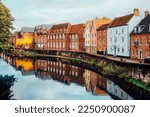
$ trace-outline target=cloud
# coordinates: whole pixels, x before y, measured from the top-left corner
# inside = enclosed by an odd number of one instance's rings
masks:
[[[17,28],[24,26],[33,26],[39,24],[46,23],[46,24],[67,22],[74,23],[79,23],[86,22],[86,20],[92,19],[97,16],[100,17],[104,17],[104,16],[112,18],[122,15],[130,13],[132,13],[134,8],[139,8],[141,12],[142,16],[143,16],[145,10],[150,10],[149,6],[150,2],[149,0],[124,0],[126,1],[118,0],[20,0],[22,1],[15,0],[11,1],[9,0],[5,0],[4,3],[9,7],[12,12],[12,14],[15,18],[16,20],[14,24]]]

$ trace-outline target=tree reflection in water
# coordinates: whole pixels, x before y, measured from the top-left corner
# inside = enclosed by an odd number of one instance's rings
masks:
[[[10,76],[6,75],[4,76],[0,75],[0,100],[11,100],[14,95],[13,94],[13,90],[12,92],[11,87],[15,84],[13,83],[17,80],[13,77],[15,76]]]

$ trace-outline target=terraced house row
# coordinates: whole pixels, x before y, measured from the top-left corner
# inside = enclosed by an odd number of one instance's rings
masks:
[[[106,17],[100,18],[96,17],[96,18],[92,20],[88,20],[85,24],[77,24],[73,25],[69,23],[57,24],[50,24],[46,25],[44,24],[33,27],[35,28],[27,27],[23,27],[20,31],[15,33],[12,38],[12,41],[15,47],[18,48],[38,50],[45,51],[55,50],[74,51],[80,51],[89,53],[94,54],[100,54],[125,57],[133,59],[138,59],[143,60],[150,57],[150,15],[148,11],[145,11],[145,15],[144,18],[141,17],[140,12],[138,8],[135,8],[131,14],[128,14],[124,16],[117,17],[112,20],[112,19]],[[28,41],[30,40],[27,38],[32,38],[32,41]]]

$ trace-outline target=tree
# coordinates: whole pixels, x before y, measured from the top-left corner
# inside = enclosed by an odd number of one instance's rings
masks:
[[[13,18],[10,13],[9,9],[0,1],[0,52],[2,52],[7,53],[12,51],[13,49],[13,47],[10,40],[11,34],[11,30],[13,30],[13,23],[12,23],[14,19]]]

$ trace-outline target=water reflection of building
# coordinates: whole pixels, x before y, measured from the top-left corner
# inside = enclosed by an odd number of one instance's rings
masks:
[[[21,71],[22,75],[33,75],[34,73],[34,60],[30,59],[25,59],[27,58],[22,59],[14,58],[16,57],[11,57],[3,55],[4,56],[2,56],[4,60],[10,64],[14,69],[19,70]]]
[[[48,78],[53,78],[51,79],[56,80],[62,82],[66,84],[70,84],[73,83],[77,84],[81,86],[84,86],[84,79],[83,77],[84,69],[69,65],[61,63],[60,61],[54,61],[40,60],[36,60],[35,63],[35,68],[36,74],[39,78],[43,79]]]
[[[86,89],[88,92],[92,92],[93,95],[107,95],[106,91],[105,90],[107,86],[107,79],[104,78],[96,73],[93,72],[88,70],[85,70],[84,77],[85,77],[85,81]]]
[[[120,99],[128,100],[132,100],[133,98],[130,96],[122,89],[112,81],[108,80],[107,81],[107,92],[116,97]]]

